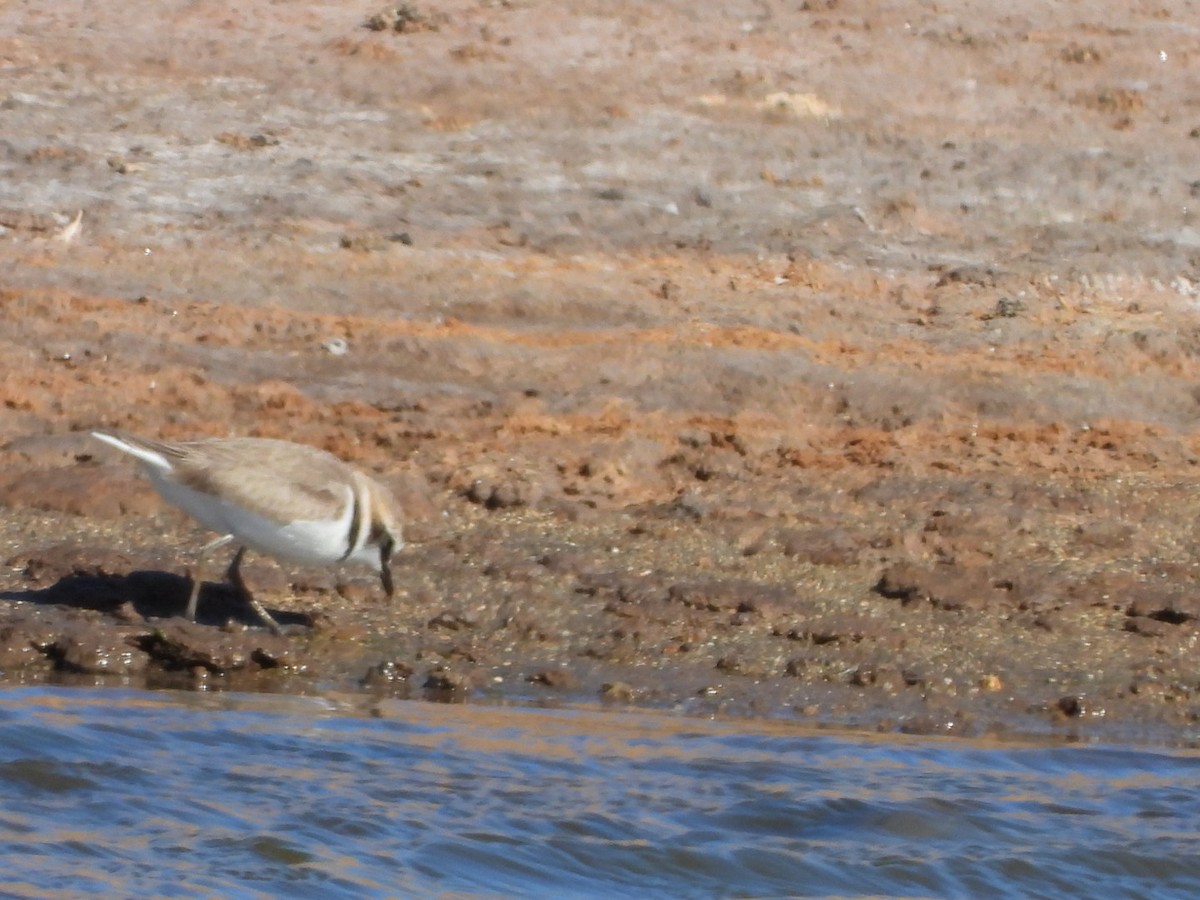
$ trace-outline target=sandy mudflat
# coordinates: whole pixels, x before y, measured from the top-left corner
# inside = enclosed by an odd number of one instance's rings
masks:
[[[1042,732],[1191,741],[1200,709],[1197,566],[1200,244],[1200,37],[1187,4],[838,2],[440,2],[388,8],[361,3],[32,2],[0,5],[0,549],[0,668],[11,681],[60,678],[277,690],[368,689],[419,696],[639,703],[936,733]],[[183,624],[184,569],[205,537],[161,502],[131,464],[79,433],[101,425],[170,438],[253,433],[321,445],[388,480],[410,511],[396,603],[387,606],[368,574],[247,565],[247,579],[295,633],[278,639],[254,627],[211,571],[198,625]]]

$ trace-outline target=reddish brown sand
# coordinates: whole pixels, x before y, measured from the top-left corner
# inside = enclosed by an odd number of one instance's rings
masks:
[[[279,690],[370,690],[446,698],[634,703],[941,734],[1055,733],[1188,742],[1200,713],[1196,410],[1200,400],[1200,200],[1200,36],[1189,4],[986,2],[460,0],[387,8],[349,3],[30,2],[0,6],[0,559],[0,669],[10,682],[58,679]],[[387,605],[369,572],[303,571],[254,558],[245,576],[291,632],[278,638],[257,627],[211,569],[198,624],[182,622],[186,568],[207,536],[161,502],[131,462],[83,435],[99,425],[172,439],[248,433],[318,444],[383,477],[406,504],[410,545],[398,558],[396,602]],[[71,241],[61,232],[80,209],[82,226]]]

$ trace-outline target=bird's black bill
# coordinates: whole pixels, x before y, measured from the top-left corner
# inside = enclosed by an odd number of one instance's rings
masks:
[[[390,600],[394,595],[394,584],[390,568],[390,557],[394,546],[391,541],[387,541],[381,546],[380,553],[380,573],[382,586],[386,595]]]

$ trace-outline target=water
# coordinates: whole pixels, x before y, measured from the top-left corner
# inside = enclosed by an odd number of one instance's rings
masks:
[[[196,897],[762,897],[801,896],[980,897],[1172,897],[1200,892],[1200,754],[1122,747],[983,745],[944,739],[883,739],[794,731],[775,723],[697,720],[661,714],[515,709],[342,699],[30,688],[0,691],[0,895],[16,897],[147,896]]]

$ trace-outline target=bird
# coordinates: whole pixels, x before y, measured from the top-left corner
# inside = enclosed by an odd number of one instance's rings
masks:
[[[403,546],[400,507],[391,492],[376,480],[322,449],[285,440],[245,437],[217,438],[180,442],[149,439],[114,430],[94,430],[91,436],[136,458],[162,497],[220,536],[200,549],[197,564],[218,547],[234,542],[238,547],[226,573],[229,582],[263,623],[275,634],[283,634],[280,625],[252,595],[241,576],[240,566],[248,550],[293,563],[328,566],[345,562],[365,564],[378,572],[385,595],[392,599],[395,590],[389,561]],[[188,570],[192,585],[185,615],[194,622],[201,584]]]

